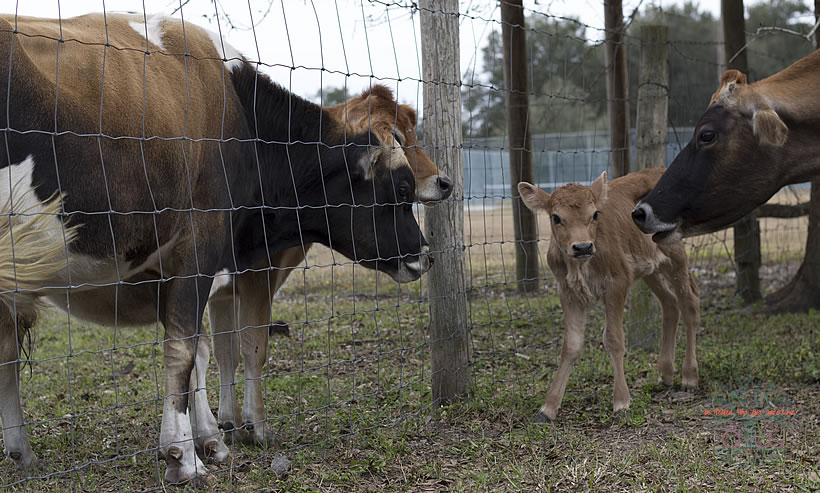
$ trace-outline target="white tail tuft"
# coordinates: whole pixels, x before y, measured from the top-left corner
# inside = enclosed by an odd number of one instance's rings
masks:
[[[25,292],[40,288],[59,271],[65,269],[67,260],[67,246],[77,235],[77,226],[65,226],[65,237],[61,230],[63,222],[55,221],[53,216],[61,212],[61,201],[58,195],[39,206],[24,210],[13,210],[10,200],[0,206],[0,300],[10,306],[14,305],[18,311],[29,309],[36,299],[35,293]],[[15,203],[26,203],[18,200],[20,195],[11,194],[16,197]]]

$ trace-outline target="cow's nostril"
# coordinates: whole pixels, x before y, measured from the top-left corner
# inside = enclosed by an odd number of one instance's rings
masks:
[[[451,192],[452,188],[452,182],[449,178],[438,176],[438,185],[443,194],[447,195]]]
[[[641,225],[645,224],[647,217],[646,211],[644,209],[640,204],[634,208],[632,212],[632,216],[633,220],[636,224]]]

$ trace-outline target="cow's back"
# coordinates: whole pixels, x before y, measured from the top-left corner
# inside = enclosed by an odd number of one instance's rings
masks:
[[[10,130],[7,142],[0,143],[0,168],[30,160],[34,163],[30,184],[41,201],[59,191],[65,194],[65,208],[71,220],[84,224],[73,248],[96,257],[110,256],[115,245],[120,254],[138,260],[169,240],[194,219],[181,211],[192,209],[227,209],[230,205],[225,175],[234,176],[241,145],[234,142],[220,145],[218,139],[247,138],[250,134],[214,43],[205,30],[173,19],[148,19],[148,44],[142,16],[95,14],[74,18],[58,20],[7,16],[0,17],[0,54],[12,62],[0,64],[0,108],[9,108],[1,117]],[[8,195],[8,190],[0,190],[0,199]]]

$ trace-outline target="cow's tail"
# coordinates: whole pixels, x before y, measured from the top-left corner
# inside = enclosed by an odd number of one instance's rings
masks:
[[[0,205],[0,300],[19,315],[32,313],[37,296],[36,290],[41,288],[61,270],[66,268],[68,244],[74,239],[77,233],[77,226],[64,226],[64,222],[53,220],[62,212],[60,196],[55,196],[36,208],[25,210],[12,210],[11,200]],[[19,195],[12,194],[20,204]]]

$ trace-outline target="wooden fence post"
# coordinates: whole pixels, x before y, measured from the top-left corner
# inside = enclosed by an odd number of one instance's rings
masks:
[[[668,28],[664,26],[642,26],[640,36],[640,68],[637,97],[636,146],[635,166],[636,171],[659,166],[665,166],[668,140],[667,132],[668,98]],[[627,316],[629,347],[656,348],[658,343],[659,307],[653,296],[644,283],[640,283],[632,291],[630,297],[630,310]]]
[[[630,173],[630,136],[627,61],[626,53],[625,32],[623,17],[622,0],[605,0],[605,45],[607,77],[607,90],[609,125],[612,169],[610,178],[616,178]]]
[[[538,236],[536,214],[522,204],[517,188],[518,182],[525,181],[532,183],[534,179],[531,136],[528,123],[529,107],[529,75],[527,59],[525,21],[522,0],[508,0],[501,3],[502,34],[504,78],[506,94],[510,176],[516,264],[516,280],[519,291],[530,292],[537,290],[539,282]]]
[[[440,405],[455,401],[467,393],[470,381],[465,264],[464,260],[463,211],[463,184],[460,81],[458,0],[419,0],[423,79],[424,146],[427,153],[439,167],[453,179],[453,190],[451,198],[425,211],[425,234],[435,259],[435,264],[427,275],[430,312],[430,339],[432,370],[432,392],[434,404]]]
[[[734,238],[734,252],[737,271],[736,284],[736,293],[741,296],[745,303],[751,303],[761,299],[759,275],[759,270],[761,263],[760,238],[760,229],[755,210],[735,224],[733,228]],[[744,9],[742,0],[721,0],[721,14],[725,45],[727,69],[736,69],[748,75]]]

